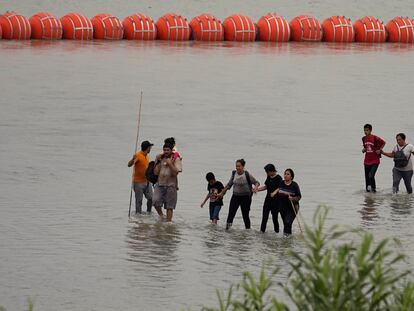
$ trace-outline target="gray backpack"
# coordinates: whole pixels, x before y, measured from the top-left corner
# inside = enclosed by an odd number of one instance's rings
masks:
[[[402,148],[399,150],[397,144],[397,150],[394,154],[394,163],[395,167],[400,168],[402,168],[408,165],[411,154],[410,152],[410,156],[408,158],[406,157],[403,151],[404,149],[407,145],[406,145]]]

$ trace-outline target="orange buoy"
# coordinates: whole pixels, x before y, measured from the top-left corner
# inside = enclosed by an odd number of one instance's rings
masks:
[[[132,15],[125,17],[122,23],[124,28],[124,35],[125,39],[130,40],[155,40],[157,36],[157,29],[155,24],[152,18],[140,13],[137,13]]]
[[[59,19],[54,16],[53,14],[45,12],[39,12],[31,17],[29,20],[31,27],[31,39],[43,39],[50,40],[61,39],[63,30],[62,25]]]
[[[385,42],[387,34],[386,35],[386,30],[384,26],[382,21],[374,17],[370,16],[366,16],[354,22],[355,37],[355,41],[357,42],[380,43]]]
[[[2,28],[0,23],[0,39],[2,39]]]
[[[388,33],[388,42],[414,43],[414,21],[407,17],[395,17],[386,24],[386,29]]]
[[[223,23],[224,33],[224,37],[226,41],[238,41],[242,42],[255,41],[256,33],[255,25],[254,24],[250,17],[243,15],[239,14],[235,14],[230,16],[225,19]]]
[[[291,41],[305,41],[316,42],[322,40],[322,29],[318,19],[308,15],[302,15],[296,17],[292,19],[290,23],[291,33]]]
[[[91,21],[93,28],[93,35],[94,39],[118,40],[122,39],[124,34],[123,31],[123,26],[120,20],[116,17],[110,14],[103,13],[95,16],[91,19]]]
[[[203,14],[193,18],[189,24],[191,29],[193,39],[200,41],[222,41],[224,38],[224,32],[223,27],[219,19],[212,15],[207,14]]]
[[[258,36],[258,40],[262,41],[281,42],[285,42],[289,41],[290,37],[290,27],[288,21],[283,17],[274,13],[268,13],[268,14],[260,18],[257,24],[259,34]]]
[[[30,39],[31,33],[31,29],[29,21],[26,17],[15,12],[7,12],[3,15],[0,15],[0,26],[2,29],[2,35],[3,39],[16,40],[25,40]]]
[[[343,16],[331,16],[323,21],[322,25],[323,33],[323,41],[330,42],[354,42],[354,29],[350,19]]]
[[[77,13],[70,13],[60,18],[62,24],[63,30],[63,39],[80,40],[89,40],[93,39],[93,27],[91,21],[85,16],[81,14]]]
[[[189,40],[191,34],[191,30],[185,17],[172,13],[168,13],[158,19],[156,23],[158,34],[157,38],[161,40],[165,40],[182,41]]]

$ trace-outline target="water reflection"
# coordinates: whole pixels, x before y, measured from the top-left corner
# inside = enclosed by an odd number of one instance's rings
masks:
[[[213,225],[209,225],[209,226],[206,231],[206,235],[204,237],[204,244],[207,248],[207,254],[210,254],[212,250],[213,251],[217,249],[221,249],[223,245],[224,230],[220,227]]]
[[[179,224],[159,222],[151,223],[150,220],[143,217],[143,219],[132,223],[129,227],[126,242],[129,249],[128,256],[129,254],[128,260],[134,262],[140,263],[157,268],[162,268],[170,264],[175,264],[177,261],[177,256],[176,251],[181,239],[181,233],[179,228]]]
[[[31,43],[31,40],[1,40],[0,49],[5,50],[17,50],[22,49],[28,47],[30,47]]]
[[[377,221],[379,217],[377,208],[383,203],[384,199],[384,198],[379,195],[378,196],[374,194],[365,194],[364,198],[364,202],[362,204],[362,209],[358,212],[361,214],[362,224],[364,226],[368,226],[372,225]]]
[[[409,194],[399,194],[397,195],[391,195],[390,198],[391,215],[394,220],[399,220],[411,214],[413,206],[414,200],[413,196]]]

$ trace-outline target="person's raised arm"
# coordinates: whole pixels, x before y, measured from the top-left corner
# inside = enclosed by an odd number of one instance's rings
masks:
[[[182,166],[180,157],[173,160],[172,158],[168,158],[166,161],[167,164],[170,168],[173,173],[173,174],[178,175],[182,170]]]
[[[154,168],[154,173],[155,175],[159,175],[160,171],[161,160],[163,155],[164,154],[160,154],[156,156]]]
[[[135,161],[136,157],[136,155],[134,154],[130,161],[128,163],[128,167],[130,167],[136,163]]]

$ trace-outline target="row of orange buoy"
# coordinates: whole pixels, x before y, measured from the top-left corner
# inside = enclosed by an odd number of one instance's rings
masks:
[[[29,19],[15,12],[7,12],[0,16],[0,38],[17,40],[34,39],[54,40],[59,39],[88,40],[94,39],[117,40],[123,39],[132,40],[163,40],[184,41],[189,39],[204,41],[232,41],[249,42],[253,41],[284,42],[290,41],[315,42],[321,41],[332,42],[358,42],[379,43],[387,41],[391,42],[414,43],[414,20],[407,17],[395,17],[385,25],[380,19],[370,16],[365,16],[352,24],[351,20],[343,16],[333,16],[326,19],[321,24],[317,18],[307,15],[295,16],[289,23],[283,16],[273,13],[262,16],[255,24],[249,16],[239,14],[235,14],[228,17],[222,22],[214,16],[209,14],[203,14],[195,17],[188,23],[187,19],[183,16],[172,13],[165,14],[155,23],[152,18],[140,13],[127,16],[122,22],[116,17],[110,14],[98,14],[91,19],[79,13],[69,13],[59,19],[50,13],[42,12],[35,14]]]

